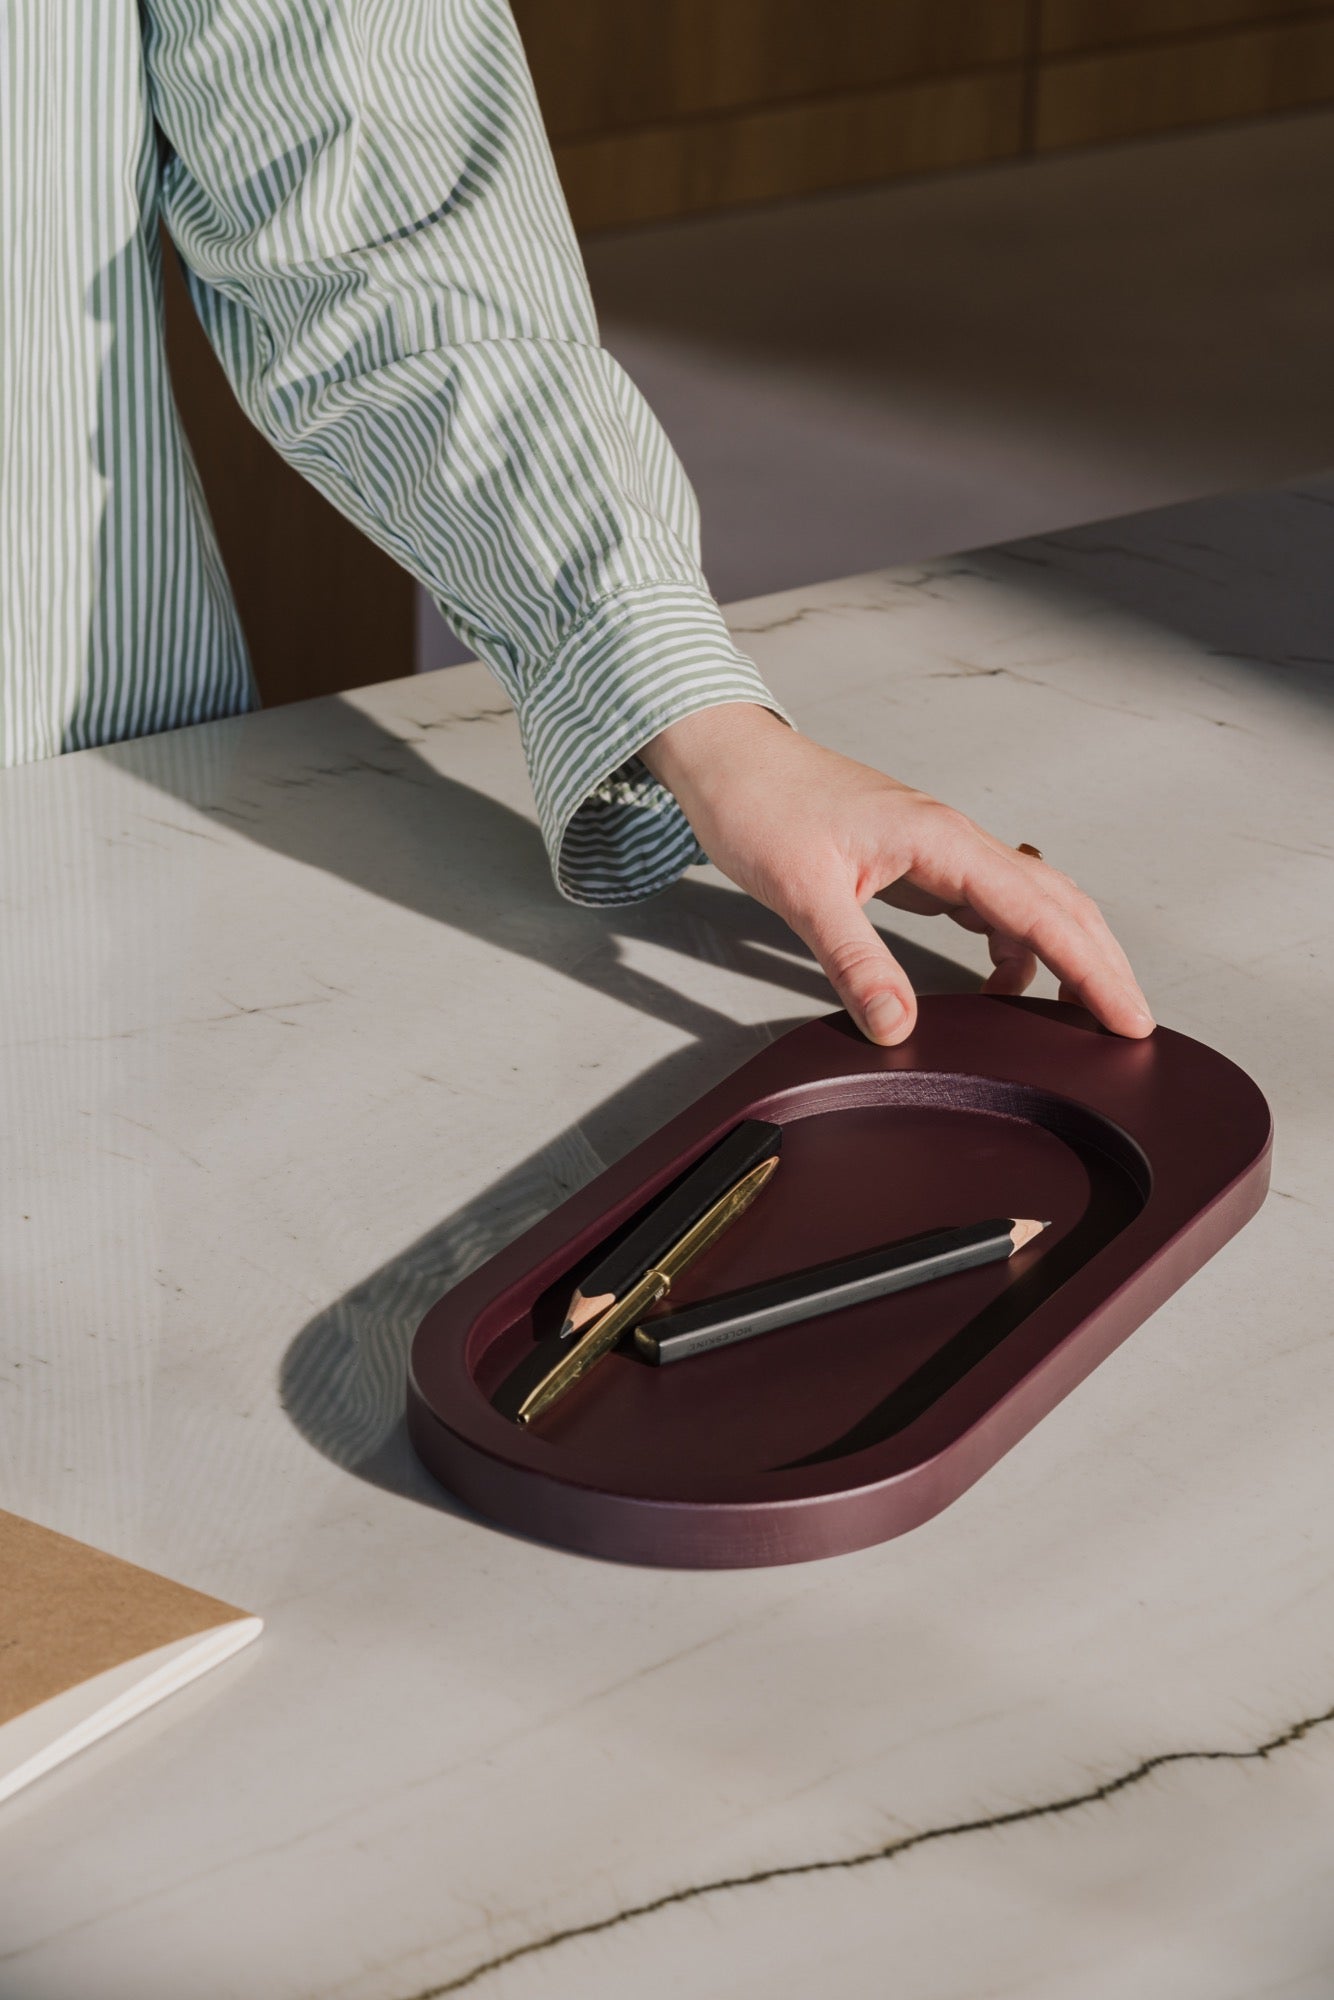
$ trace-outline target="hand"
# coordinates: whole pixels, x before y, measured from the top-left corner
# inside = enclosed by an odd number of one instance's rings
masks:
[[[985,992],[1019,994],[1032,982],[1039,958],[1059,977],[1061,998],[1080,1002],[1113,1032],[1146,1037],[1155,1024],[1127,960],[1094,902],[1057,870],[984,832],[965,815],[902,783],[806,739],[761,707],[737,703],[697,712],[658,734],[639,754],[652,773],[675,795],[709,858],[736,883],[785,920],[810,948],[853,1018],[873,1042],[893,1046],[912,1033],[917,1003],[909,980],[862,908],[872,897],[918,914],[943,914],[988,939],[993,968]]]

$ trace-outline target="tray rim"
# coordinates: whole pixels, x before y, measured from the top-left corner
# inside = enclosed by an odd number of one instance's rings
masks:
[[[916,1526],[959,1496],[1213,1254],[1260,1207],[1267,1189],[1273,1123],[1259,1087],[1226,1056],[1172,1030],[1158,1029],[1158,1049],[1178,1045],[1215,1067],[1251,1125],[1224,1179],[1213,1173],[1209,1196],[1197,1202],[1162,1182],[1136,1132],[1102,1104],[1015,1072],[1005,1045],[1020,1053],[1038,1023],[1104,1035],[1083,1011],[1063,1003],[952,995],[924,998],[919,1033],[894,1051],[866,1044],[841,1012],[806,1022],[762,1050],[435,1302],[416,1329],[408,1364],[408,1422],[414,1448],[441,1482],[486,1516],[586,1553],[686,1567],[738,1566],[803,1559],[868,1545]],[[904,1073],[1012,1085],[1081,1107],[1147,1159],[1151,1178],[1138,1212],[988,1354],[897,1434],[818,1465],[747,1473],[706,1497],[677,1496],[582,1474],[566,1450],[510,1424],[478,1392],[467,1360],[480,1326],[525,1305],[574,1263],[742,1114],[770,1115],[813,1085],[881,1079]],[[972,1029],[984,1024],[995,1046],[985,1066],[920,1060],[957,1022],[962,1007]],[[427,1359],[437,1380],[443,1358],[452,1387],[448,1421],[421,1380]],[[786,1060],[787,1079],[766,1091],[745,1086]],[[602,1193],[608,1181],[622,1190],[612,1203]],[[1119,1042],[1122,1052],[1150,1046]]]

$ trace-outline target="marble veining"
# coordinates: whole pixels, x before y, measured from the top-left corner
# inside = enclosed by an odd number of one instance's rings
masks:
[[[911,1537],[826,1564],[726,1576],[638,1571],[580,1560],[479,1524],[434,1487],[406,1448],[401,1413],[406,1343],[432,1297],[773,1036],[828,1004],[819,974],[782,926],[704,869],[646,908],[586,912],[555,898],[527,801],[514,718],[475,666],[0,775],[0,1268],[0,1502],[264,1613],[262,1644],[9,1804],[0,1818],[0,2000],[418,2000],[464,1990],[505,2000],[689,1993],[1113,2000],[1144,1990],[1183,2000],[1327,1999],[1334,1976],[1334,1719],[1325,1222],[1331,1190],[1330,481],[1305,481],[742,604],[732,620],[784,701],[822,738],[952,798],[1007,838],[1032,840],[1104,900],[1164,1021],[1217,1045],[1257,1076],[1278,1118],[1273,1197],[1254,1223],[968,1495]],[[983,965],[976,939],[905,916],[894,932],[923,989],[965,990]]]
[[[892,1861],[936,1842],[1058,1818],[1107,1801],[1170,1766],[1195,1762],[1246,1762],[1265,1759],[1334,1722],[1334,1706],[1297,1722],[1251,1748],[1238,1750],[1192,1749],[1161,1752],[1083,1791],[1040,1803],[906,1834],[877,1847],[844,1856],[795,1862],[701,1883],[657,1897],[651,1902],[617,1910],[610,1916],[530,1940],[418,1994],[411,2000],[442,2000],[442,1996],[459,1992],[519,1961],[697,1899],[833,1871],[853,1870]]]

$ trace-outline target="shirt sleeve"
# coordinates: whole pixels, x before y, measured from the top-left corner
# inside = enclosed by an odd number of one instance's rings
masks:
[[[145,62],[162,151],[163,209],[201,319],[246,412],[285,457],[428,589],[453,627],[494,671],[517,709],[542,829],[560,890],[577,902],[620,903],[662,888],[700,854],[683,814],[635,755],[650,735],[685,715],[723,702],[759,702],[781,713],[752,665],[734,646],[699,569],[697,503],[682,468],[644,401],[599,341],[592,303],[514,23],[501,0],[143,0]]]

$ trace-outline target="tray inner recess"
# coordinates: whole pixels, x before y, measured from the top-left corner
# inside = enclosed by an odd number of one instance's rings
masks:
[[[782,1330],[660,1370],[618,1350],[542,1421],[542,1437],[553,1450],[591,1458],[603,1478],[647,1474],[664,1498],[692,1493],[702,1481],[842,1458],[891,1438],[920,1415],[1134,1218],[1149,1195],[1149,1168],[1141,1152],[1117,1126],[1071,1101],[1031,1088],[974,1077],[899,1072],[807,1084],[753,1104],[747,1112],[785,1125],[782,1166],[760,1201],[679,1284],[673,1302],[680,1304],[925,1230],[997,1216],[1050,1217],[1053,1225],[1034,1248],[1014,1259]],[[549,1342],[573,1282],[601,1253],[601,1246],[504,1326],[484,1315],[472,1331],[467,1364],[481,1393],[502,1408]]]

